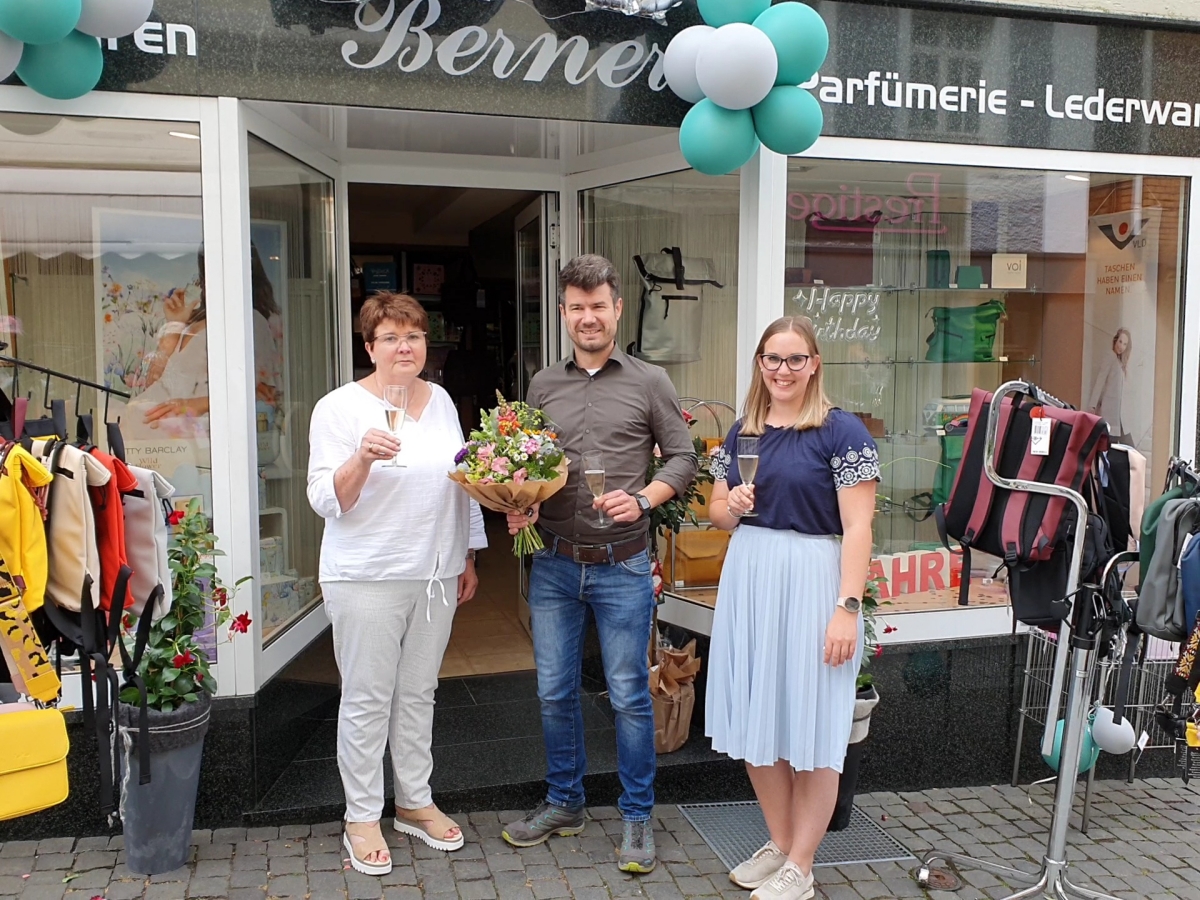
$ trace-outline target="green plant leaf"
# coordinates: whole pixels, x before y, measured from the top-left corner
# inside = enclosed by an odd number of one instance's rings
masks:
[[[193,703],[198,701],[198,695],[193,692],[189,692],[191,693],[184,694],[183,698],[186,702]]]

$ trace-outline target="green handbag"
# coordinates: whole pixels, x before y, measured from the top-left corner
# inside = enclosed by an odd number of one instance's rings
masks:
[[[932,493],[934,506],[948,502],[953,487],[954,481],[962,460],[968,420],[966,416],[961,416],[946,424],[942,434],[938,435],[941,453]]]
[[[934,324],[934,329],[927,339],[928,347],[925,360],[945,363],[954,362],[985,362],[995,360],[994,347],[998,323],[1006,312],[1004,304],[1001,300],[992,300],[974,307],[934,307],[930,311]]]

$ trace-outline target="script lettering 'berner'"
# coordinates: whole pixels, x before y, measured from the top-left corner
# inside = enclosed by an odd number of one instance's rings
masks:
[[[401,71],[414,72],[423,68],[436,56],[438,66],[448,75],[465,77],[490,59],[492,72],[496,78],[506,79],[525,68],[524,81],[542,82],[564,54],[563,74],[568,84],[579,85],[594,76],[608,88],[622,88],[635,80],[649,67],[649,87],[660,92],[666,85],[663,69],[663,51],[653,42],[648,51],[643,41],[632,40],[615,43],[604,51],[590,68],[586,68],[592,47],[583,36],[572,36],[560,43],[555,33],[547,32],[534,39],[520,54],[513,40],[498,28],[493,36],[481,26],[466,26],[446,36],[436,48],[428,30],[440,19],[441,0],[412,0],[397,14],[396,0],[389,0],[386,11],[370,24],[363,18],[370,5],[361,4],[355,14],[355,22],[360,31],[368,33],[388,32],[373,59],[359,61],[360,43],[352,38],[343,43],[341,50],[344,62],[358,69],[375,69],[394,60]]]

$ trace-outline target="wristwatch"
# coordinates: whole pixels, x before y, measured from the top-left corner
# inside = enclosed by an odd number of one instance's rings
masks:
[[[859,598],[853,597],[839,597],[837,601],[837,606],[853,614],[858,614],[861,610],[861,602]]]
[[[470,561],[475,561],[476,557],[476,549],[468,549],[466,558]]]
[[[644,495],[640,493],[634,494],[634,496],[643,516],[648,514],[652,507],[650,500]]]

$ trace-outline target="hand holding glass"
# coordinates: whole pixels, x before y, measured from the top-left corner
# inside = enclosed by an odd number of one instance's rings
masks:
[[[743,484],[752,488],[757,471],[759,459],[759,438],[751,436],[737,438],[737,459],[739,476]],[[753,517],[758,515],[752,508],[744,513],[742,517]]]
[[[605,478],[605,472],[602,455],[599,451],[588,451],[583,454],[583,472],[586,483],[594,498],[598,499],[604,494]],[[613,520],[600,508],[596,524],[596,528],[605,529],[611,527]]]
[[[399,440],[406,414],[408,399],[408,390],[406,386],[400,385],[387,385],[384,389],[384,396],[388,431]],[[406,467],[398,461],[399,451],[386,465],[390,467]]]

